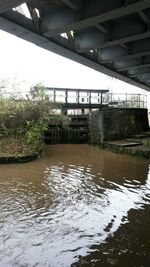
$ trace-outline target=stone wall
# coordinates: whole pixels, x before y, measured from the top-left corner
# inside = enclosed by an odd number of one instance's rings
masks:
[[[131,108],[115,108],[103,107],[103,108],[97,111],[91,113],[90,118],[90,128],[91,142],[96,144],[103,143],[103,141],[108,140],[115,140],[130,137],[135,134],[139,134],[144,131],[148,131],[149,129],[148,118],[148,113],[147,109]]]

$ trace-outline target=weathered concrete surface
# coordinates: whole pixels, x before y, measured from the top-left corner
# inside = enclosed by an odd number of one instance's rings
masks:
[[[105,141],[110,140],[119,140],[130,137],[136,134],[139,134],[145,131],[149,131],[148,117],[148,113],[147,109],[131,108],[115,108],[103,107],[103,108],[97,111],[93,112],[90,116],[90,124],[91,142],[97,144],[101,144]]]
[[[129,139],[127,140],[122,140],[108,141],[107,142],[108,145],[113,145],[121,147],[125,148],[123,147],[133,147],[141,145],[141,142],[131,141],[133,140],[129,141]]]
[[[129,146],[127,145],[126,147],[125,143],[129,144],[130,141],[132,145],[133,144],[133,140],[131,139],[132,140],[127,139],[129,140],[111,141],[107,141],[103,143],[102,147],[116,153],[126,154],[130,155],[137,156],[145,158],[150,158],[150,137],[146,138],[138,140],[137,144]]]

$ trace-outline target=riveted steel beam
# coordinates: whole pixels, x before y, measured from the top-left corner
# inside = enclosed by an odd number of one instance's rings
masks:
[[[92,49],[95,49],[95,46],[99,46],[99,45],[104,43],[107,39],[106,35],[102,32],[96,29],[89,32],[85,32],[77,35],[77,37],[75,34],[75,43],[74,41],[75,48],[77,51],[84,50],[83,52],[85,52]]]
[[[0,27],[1,29],[20,37],[40,47],[65,57],[75,61],[79,63],[94,69],[97,71],[128,83],[141,88],[145,90],[150,91],[150,88],[143,83],[143,84],[123,75],[120,74],[96,62],[77,53],[72,51],[69,49],[65,48],[62,46],[55,43],[43,36],[17,24],[10,21],[1,17],[0,18]],[[25,19],[28,21],[27,17]]]
[[[142,10],[137,12],[139,13],[138,14],[146,25],[149,25],[150,21],[149,19]]]
[[[128,72],[128,76],[132,78],[136,77],[137,75],[142,74],[150,73],[150,68],[145,68],[147,69],[143,69],[139,70],[141,69],[135,71],[135,73],[133,73],[131,72],[132,73]]]
[[[25,0],[0,0],[0,13],[2,13],[8,10],[20,5],[21,4],[25,2]]]
[[[77,11],[79,7],[77,3],[75,2],[77,1],[69,0],[62,0],[62,2],[72,9],[72,10]]]
[[[52,31],[52,32],[56,31],[59,27],[64,27],[65,29],[65,26],[75,21],[75,20],[77,21],[76,15],[75,12],[66,7],[62,7],[64,8],[54,10],[54,12],[45,15],[41,17],[41,30],[42,32],[47,31]],[[66,31],[60,32],[63,33],[70,32],[71,30],[71,29]],[[56,35],[52,35],[51,37],[54,36]]]
[[[137,74],[137,76],[135,76],[143,81],[145,80],[146,82],[147,80],[150,81],[150,73],[145,73],[141,74]]]
[[[150,87],[146,85],[144,80],[143,80],[139,82],[126,76],[121,74],[116,71],[109,68],[97,62],[92,58],[94,57],[89,58],[86,54],[82,55],[74,51],[72,51],[66,46],[59,43],[59,40],[58,43],[57,43],[42,35],[42,33],[38,32],[36,28],[31,20],[16,12],[11,11],[6,14],[4,19],[4,15],[0,17],[0,27],[1,29],[20,37],[38,46],[65,57],[70,59],[87,66],[105,74],[121,80],[131,84],[142,88],[143,89],[150,91]],[[66,41],[68,42],[67,38]]]
[[[27,5],[28,9],[33,22],[37,29],[39,29],[39,19],[36,9],[31,7],[28,3]]]
[[[33,20],[29,19],[20,13],[16,11],[12,10],[10,11],[8,11],[2,14],[1,13],[1,18],[3,18],[7,20],[9,23],[9,21],[13,23],[16,23],[16,25],[19,25],[24,27],[24,31],[26,28],[26,33],[28,30],[29,29],[34,32],[34,31],[36,32],[37,31],[37,27],[35,27],[35,23],[34,25]],[[0,26],[1,28],[1,24]]]
[[[105,34],[108,34],[107,30],[101,25],[99,24],[94,25],[96,28]]]
[[[150,55],[150,51],[143,51],[145,52],[134,53],[123,56],[118,59],[122,60],[121,59],[123,60],[126,59],[139,58],[141,57]]]
[[[61,26],[60,25],[53,30],[52,30],[45,32],[44,33],[45,36],[50,37],[66,32],[73,30],[77,30],[86,28],[106,21],[111,20],[122,17],[127,15],[132,14],[139,11],[150,7],[150,1],[148,0],[141,0],[136,3],[125,6],[123,6],[117,9],[103,13],[99,15],[92,17],[80,20],[81,21],[77,21]]]
[[[103,48],[110,47],[117,45],[121,45],[129,43],[135,41],[143,39],[148,38],[150,37],[150,31],[146,31],[146,32],[130,36],[129,36],[119,39],[105,42],[101,44],[97,44],[95,41],[95,45],[93,42],[92,46],[88,46],[88,47],[86,46],[85,48],[81,47],[79,49],[79,44],[77,50],[81,53],[91,49],[99,49]]]
[[[150,67],[150,64],[142,64],[140,65],[134,66],[130,66],[118,69],[116,70],[119,71],[123,71],[131,69],[133,70],[140,69],[147,67]]]
[[[62,46],[55,43],[43,36],[25,28],[19,25],[1,17],[0,18],[0,25],[1,29],[13,34],[19,36],[25,40],[32,42],[34,44],[38,45],[38,46],[60,55],[68,58],[84,65],[94,69],[107,75],[111,76],[115,78],[123,81],[141,88],[145,90],[150,91],[150,88],[144,84],[143,84],[123,75],[120,74],[88,58],[70,50],[63,47]],[[28,20],[27,17],[26,20]]]

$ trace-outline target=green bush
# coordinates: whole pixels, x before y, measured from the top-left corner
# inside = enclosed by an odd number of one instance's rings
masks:
[[[16,136],[25,137],[26,143],[28,144],[32,144],[35,150],[40,151],[42,150],[42,142],[43,144],[42,137],[44,132],[47,128],[49,120],[48,116],[50,108],[47,103],[36,101],[35,102],[31,101],[22,101],[8,100],[4,99],[0,101],[0,136],[6,138],[11,136],[16,137]]]
[[[32,147],[35,152],[41,153],[43,149],[43,139],[44,133],[47,129],[49,124],[54,123],[54,124],[58,122],[63,127],[67,127],[70,121],[68,117],[63,115],[52,115],[51,111],[53,107],[49,101],[37,100],[22,100],[4,99],[0,98],[0,138],[6,139],[12,137],[12,140],[17,140],[17,138],[24,141],[26,144],[26,146]]]

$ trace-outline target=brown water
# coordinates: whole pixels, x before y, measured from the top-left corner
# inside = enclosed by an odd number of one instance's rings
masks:
[[[58,145],[54,146],[48,146],[46,154],[43,158],[30,163],[14,165],[0,165],[0,267],[30,267],[37,266],[44,267],[93,266],[146,267],[150,266],[150,180],[149,161],[129,156],[119,155],[90,146],[86,145]]]

